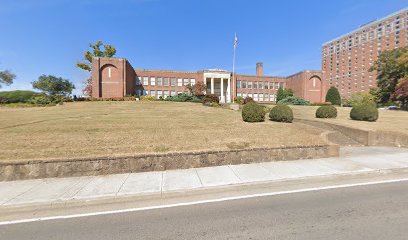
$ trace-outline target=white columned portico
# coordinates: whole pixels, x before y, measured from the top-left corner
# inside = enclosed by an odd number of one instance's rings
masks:
[[[211,90],[211,94],[216,94],[219,96],[221,104],[222,103],[229,103],[231,102],[230,89],[231,73],[225,70],[217,69],[212,69],[208,70],[204,70],[203,73],[204,77],[202,78],[205,79],[207,86],[207,91]],[[227,80],[227,88],[225,93],[224,91],[224,81]],[[211,79],[211,82],[207,82],[208,79]],[[219,79],[220,80],[220,84],[218,86],[218,84]],[[215,85],[215,81],[217,81],[217,85]],[[210,84],[209,88],[208,84]]]
[[[211,78],[211,94],[214,94],[214,78]]]
[[[231,84],[230,83],[231,79],[228,79],[227,84],[227,96],[226,100],[228,103],[231,102],[231,98],[230,87]]]
[[[221,78],[220,81],[221,81],[220,85],[222,86],[220,86],[221,92],[221,102],[225,102],[224,93],[224,85],[223,81],[224,83],[224,78]]]

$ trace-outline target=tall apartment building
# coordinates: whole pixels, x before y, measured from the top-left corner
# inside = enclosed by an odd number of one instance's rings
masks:
[[[327,90],[325,82],[322,80],[321,71],[306,70],[287,77],[263,76],[263,63],[257,63],[256,68],[256,75],[251,75],[233,74],[229,71],[218,69],[211,69],[194,72],[190,71],[158,70],[134,69],[126,59],[116,58],[94,58],[92,64],[92,97],[97,98],[104,98],[121,97],[129,95],[144,96],[152,96],[158,99],[177,95],[181,93],[188,93],[187,85],[193,85],[200,81],[204,82],[207,86],[206,93],[216,94],[222,103],[229,103],[237,96],[247,97],[252,97],[255,101],[267,103],[276,102],[276,97],[279,87],[290,88],[294,91],[294,95],[312,102],[324,102],[325,94]]]
[[[402,10],[378,20],[368,23],[353,31],[323,44],[322,49],[322,72],[323,78],[330,86],[334,86],[338,88],[342,96],[346,98],[350,97],[352,93],[369,91],[370,88],[376,86],[376,71],[370,72],[369,69],[376,61],[380,53],[385,50],[391,50],[395,48],[408,46],[408,7]]]

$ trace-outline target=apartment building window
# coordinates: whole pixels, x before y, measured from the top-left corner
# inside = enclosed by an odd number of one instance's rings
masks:
[[[241,87],[241,81],[239,80],[237,80],[237,89],[240,89]]]
[[[162,78],[159,77],[157,80],[157,84],[158,86],[162,86],[163,84],[163,82]]]
[[[148,84],[148,77],[143,77],[143,85],[147,86]]]
[[[155,86],[156,82],[156,78],[155,77],[151,77],[150,81],[150,85],[153,86]]]
[[[195,85],[196,81],[195,79],[190,79],[190,83],[191,85]]]
[[[178,87],[182,86],[182,80],[183,79],[179,78],[178,78],[177,82],[178,80],[178,85],[176,86],[180,86]]]
[[[150,92],[150,96],[151,96],[155,97],[156,95],[156,94],[155,90],[151,90]]]
[[[163,78],[163,85],[165,86],[169,86],[169,78]]]
[[[171,78],[170,81],[171,86],[176,86],[176,78]]]
[[[184,83],[183,81],[185,87],[186,86],[189,84],[189,80],[188,79],[184,79]]]
[[[248,81],[247,84],[248,89],[252,89],[252,82],[250,81]]]

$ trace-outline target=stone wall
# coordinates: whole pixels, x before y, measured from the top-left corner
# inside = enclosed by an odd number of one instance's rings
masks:
[[[20,161],[12,160],[0,162],[0,181],[7,181],[29,179],[59,177],[66,177],[100,175],[135,172],[156,171],[204,167],[234,164],[240,164],[262,162],[331,157],[339,155],[339,145],[320,145],[318,146],[301,146],[277,148],[260,148],[236,150],[188,152],[156,154],[144,154],[112,158],[108,157],[75,159],[32,160],[24,160]]]

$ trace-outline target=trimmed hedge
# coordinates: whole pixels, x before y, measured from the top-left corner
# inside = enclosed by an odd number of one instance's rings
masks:
[[[358,105],[357,105],[353,107],[350,113],[350,118],[354,120],[362,121],[366,121],[373,122],[377,120],[379,116],[379,114],[378,110],[373,103],[366,103]]]
[[[241,105],[244,103],[244,98],[242,96],[238,96],[234,98],[234,102]]]
[[[326,102],[330,102],[334,105],[341,105],[341,97],[339,92],[337,88],[332,86],[333,87],[330,87],[327,93],[326,98]]]
[[[286,98],[285,98],[279,101],[278,100],[278,104],[295,105],[303,105],[307,106],[311,103],[301,98],[295,97],[296,96],[291,96]]]
[[[285,105],[278,105],[273,108],[272,109],[269,114],[269,117],[271,121],[282,122],[291,123],[293,120],[293,112],[291,108],[289,106]]]
[[[315,114],[316,118],[336,118],[337,116],[337,110],[334,106],[330,105],[326,105],[322,106],[317,109]]]
[[[254,102],[250,102],[250,103],[244,105],[243,109],[242,110],[242,115],[243,121],[248,122],[263,122],[265,118],[265,114],[264,109],[261,105],[259,105]]]
[[[33,91],[27,91],[17,90],[15,91],[8,91],[0,92],[0,96],[2,99],[6,99],[6,101],[4,102],[11,103],[27,103],[34,97],[39,95],[41,94]]]

